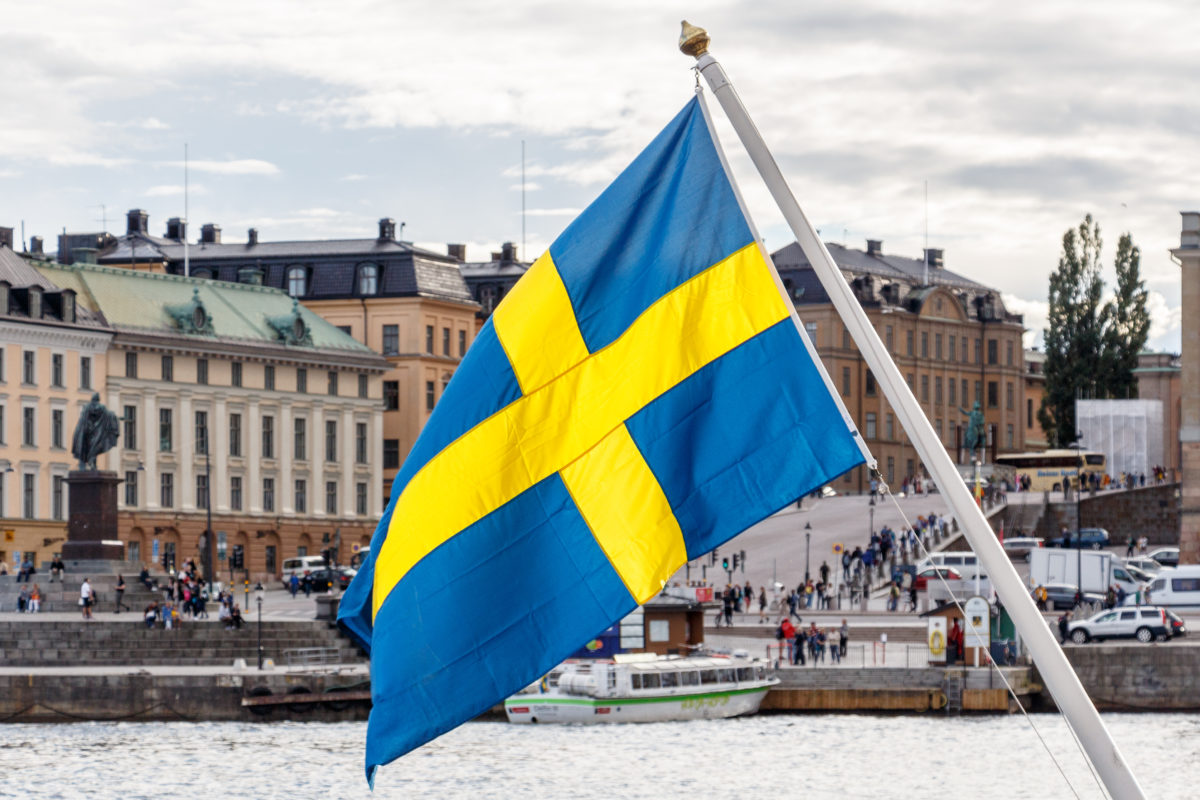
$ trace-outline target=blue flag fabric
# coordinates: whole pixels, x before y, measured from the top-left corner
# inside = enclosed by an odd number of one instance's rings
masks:
[[[392,497],[373,539],[369,556],[343,598],[339,619],[371,652],[373,707],[368,725],[366,763],[369,780],[377,768],[473,717],[539,678],[577,648],[660,591],[675,570],[864,460],[858,441],[807,349],[731,184],[699,101],[694,99],[535,263],[484,325],[393,483]]]

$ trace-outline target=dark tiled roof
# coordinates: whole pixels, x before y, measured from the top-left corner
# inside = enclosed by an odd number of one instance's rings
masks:
[[[0,280],[8,282],[15,291],[35,286],[41,288],[47,298],[58,296],[63,289],[41,273],[34,265],[50,263],[32,261],[4,246],[0,246]],[[90,310],[77,298],[74,307],[75,318],[72,324],[92,328],[104,328],[108,326],[101,313]],[[61,300],[43,301],[41,320],[62,324],[61,314],[62,306]],[[0,307],[0,316],[16,317],[29,319],[28,308],[15,298],[11,298],[8,310]]]
[[[847,272],[871,274],[889,280],[900,280],[910,283],[920,284],[923,280],[925,268],[923,260],[883,254],[876,256],[835,243],[825,243],[837,266]],[[930,267],[928,273],[930,284],[977,290],[988,290],[986,286],[944,268]],[[791,269],[800,270],[810,269],[810,265],[797,243],[793,242],[775,252],[772,256],[779,270]]]
[[[38,286],[46,290],[54,291],[59,288],[39,273],[26,259],[6,246],[0,245],[0,280],[7,281],[13,288],[21,288],[31,286]]]

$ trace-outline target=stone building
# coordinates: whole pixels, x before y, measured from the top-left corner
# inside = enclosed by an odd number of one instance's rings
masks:
[[[40,274],[28,259],[12,251],[12,229],[0,227],[0,531],[0,559],[12,568],[28,556],[39,567],[60,549],[65,537],[69,508],[66,477],[77,465],[71,454],[72,435],[82,407],[89,401],[92,392],[104,390],[107,364],[104,354],[113,335],[100,317],[78,302],[74,290],[60,288]]]
[[[483,262],[464,262],[459,265],[461,273],[474,300],[479,306],[477,316],[480,325],[489,318],[493,310],[530,267],[530,263],[519,260],[516,245],[510,242],[504,242],[501,251],[492,253],[491,260]]]
[[[261,241],[256,229],[250,229],[244,242],[225,242],[220,225],[203,224],[198,242],[187,247],[186,260],[191,277],[278,288],[387,360],[389,367],[382,379],[383,424],[381,469],[375,472],[386,498],[393,479],[477,332],[476,306],[457,266],[464,253],[462,245],[450,245],[447,255],[425,250],[398,238],[394,219],[380,219],[376,238],[336,240]],[[126,233],[97,257],[100,264],[184,275],[186,221],[169,219],[163,238],[149,234],[146,213],[136,209],[129,211]]]
[[[945,268],[942,250],[927,249],[924,260],[884,254],[881,241],[869,240],[865,251],[830,243],[826,245],[952,458],[961,465],[972,459],[963,446],[969,410],[978,401],[984,414],[989,462],[999,453],[1024,451],[1026,427],[1022,422],[1023,377],[1022,316],[1007,311],[997,291]],[[772,254],[785,286],[840,396],[876,458],[886,481],[895,488],[906,477],[923,477],[924,471],[919,458],[798,244],[793,243]],[[862,492],[870,480],[862,466],[842,477],[834,488]]]
[[[161,563],[200,557],[200,542],[211,510],[216,556],[223,565],[238,549],[253,579],[279,574],[282,559],[339,545],[341,560],[347,561],[353,545],[368,543],[385,502],[378,476],[382,455],[382,377],[388,362],[277,289],[90,265],[37,263],[37,271],[53,285],[74,293],[80,310],[104,318],[111,338],[104,356],[102,401],[122,419],[118,447],[100,458],[98,468],[115,471],[124,481],[119,490],[119,534],[130,560]]]
[[[1133,370],[1137,383],[1138,398],[1162,402],[1162,445],[1163,461],[1161,465],[1167,470],[1168,479],[1174,480],[1180,468],[1180,432],[1182,416],[1181,373],[1180,356],[1176,354],[1143,351],[1138,358],[1138,367]]]
[[[1181,246],[1170,251],[1181,267],[1182,299],[1181,407],[1179,440],[1182,481],[1180,518],[1181,522],[1180,562],[1192,564],[1200,563],[1200,211],[1182,212]]]
[[[1038,413],[1045,395],[1045,374],[1044,370],[1046,355],[1036,348],[1024,350],[1024,367],[1022,421],[1025,431],[1025,446],[1028,451],[1043,451],[1049,447],[1048,439],[1038,420]]]

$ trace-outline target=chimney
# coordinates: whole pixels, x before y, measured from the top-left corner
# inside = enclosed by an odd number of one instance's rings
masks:
[[[168,219],[167,224],[165,238],[180,242],[186,238],[186,221],[178,217]]]
[[[396,224],[394,219],[390,218],[381,218],[379,221],[379,241],[395,241],[395,236]]]
[[[13,249],[13,237],[14,229],[10,227],[0,227],[0,247],[8,247],[9,249]]]
[[[516,261],[517,247],[511,242],[506,242],[502,244],[502,261],[507,263]]]
[[[247,245],[252,247],[258,245],[258,232],[256,228],[249,228],[248,231]]]
[[[200,244],[221,244],[221,228],[219,224],[207,223],[202,226]]]
[[[941,268],[943,265],[943,259],[944,249],[926,248],[924,254],[925,265],[932,268]]]
[[[448,244],[447,249],[448,255],[460,262],[465,262],[466,258],[466,244]]]
[[[867,255],[873,257],[880,257],[882,254],[882,240],[877,240],[867,239]]]
[[[1181,238],[1180,249],[1195,249],[1200,248],[1200,212],[1193,212],[1181,212],[1182,219]]]
[[[491,253],[491,261],[501,261],[502,257],[502,253],[493,251]]]
[[[42,236],[31,236],[30,243],[30,254],[39,257],[44,256],[44,241]]]
[[[148,213],[140,209],[132,209],[127,212],[127,234],[146,234],[148,231]]]

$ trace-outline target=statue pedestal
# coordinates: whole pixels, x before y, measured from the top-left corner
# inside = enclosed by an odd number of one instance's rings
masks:
[[[67,479],[70,512],[68,522],[68,536],[62,547],[63,560],[124,560],[124,543],[118,539],[117,516],[117,487],[122,481],[115,472],[108,471],[79,470],[70,472]]]

